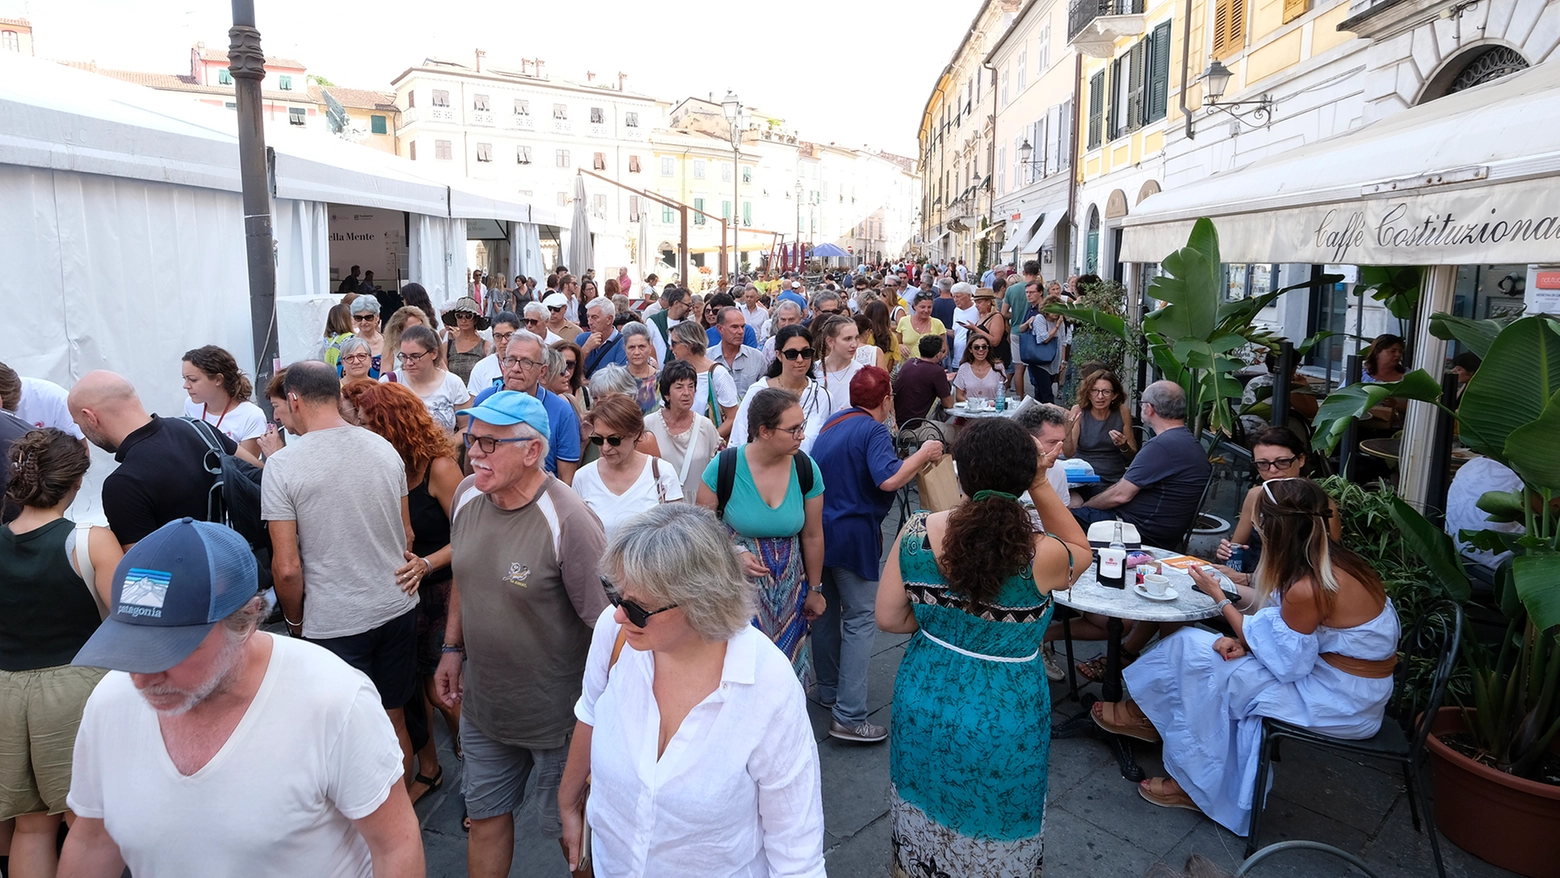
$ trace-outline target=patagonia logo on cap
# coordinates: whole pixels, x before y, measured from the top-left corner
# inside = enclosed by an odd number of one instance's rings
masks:
[[[124,615],[161,617],[167,591],[171,582],[171,574],[167,572],[140,568],[129,568],[121,590],[119,612]]]

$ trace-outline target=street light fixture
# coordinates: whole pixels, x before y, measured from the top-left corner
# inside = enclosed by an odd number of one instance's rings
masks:
[[[741,261],[738,240],[740,200],[740,155],[741,135],[740,124],[742,108],[739,98],[729,89],[722,103],[723,112],[729,124],[730,139],[733,151],[733,198],[731,211],[733,255],[733,275],[740,274]]]
[[[1270,95],[1264,94],[1254,101],[1221,102],[1233,73],[1220,61],[1215,58],[1198,80],[1204,83],[1209,106],[1211,110],[1223,112],[1238,122],[1245,121],[1253,127],[1270,124],[1274,103]],[[1241,112],[1235,111],[1235,107],[1247,107],[1251,108]]]
[[[1028,182],[1033,182],[1033,178],[1040,176],[1034,173],[1034,168],[1039,165],[1043,164],[1043,160],[1033,160],[1034,148],[1027,139],[1026,137],[1018,149],[1018,154],[1020,165],[1031,169],[1032,177]]]

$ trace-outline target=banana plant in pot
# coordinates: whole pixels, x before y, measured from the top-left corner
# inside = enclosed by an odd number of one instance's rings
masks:
[[[1511,469],[1522,481],[1521,491],[1484,493],[1477,504],[1494,522],[1520,522],[1521,534],[1492,529],[1460,534],[1475,547],[1512,554],[1499,569],[1492,598],[1507,626],[1495,641],[1464,638],[1462,660],[1470,678],[1466,694],[1454,694],[1459,706],[1443,708],[1432,729],[1431,752],[1435,772],[1438,825],[1451,840],[1480,857],[1525,875],[1550,874],[1560,858],[1560,785],[1545,777],[1556,769],[1560,735],[1560,499],[1560,322],[1542,315],[1502,320],[1471,320],[1437,314],[1430,327],[1439,337],[1454,338],[1484,359],[1456,408],[1462,441],[1473,450]],[[1344,426],[1388,394],[1431,400],[1437,380],[1420,370],[1394,385],[1357,385],[1340,390],[1325,401],[1317,418],[1316,445],[1327,450],[1335,446]],[[1392,513],[1405,541],[1430,564],[1431,571],[1448,595],[1465,601],[1471,590],[1453,541],[1416,511],[1399,500]]]

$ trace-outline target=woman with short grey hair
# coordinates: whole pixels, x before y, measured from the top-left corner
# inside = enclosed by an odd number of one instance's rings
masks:
[[[377,380],[382,369],[381,357],[384,352],[384,337],[381,331],[381,309],[379,301],[371,294],[355,298],[350,306],[353,324],[358,337],[368,344],[372,359],[371,377]]]
[[[686,361],[695,371],[697,377],[693,407],[694,414],[706,415],[716,426],[722,440],[730,439],[734,416],[741,401],[734,378],[728,368],[718,366],[707,355],[708,339],[704,328],[697,321],[689,319],[672,327],[668,353],[670,358]]]
[[[353,380],[365,378],[376,381],[379,376],[374,364],[375,359],[369,344],[360,337],[351,337],[341,343],[337,367],[343,385]]]
[[[622,326],[620,331],[627,361],[627,371],[634,380],[635,389],[632,395],[640,406],[643,414],[649,414],[659,408],[660,401],[657,390],[660,368],[657,362],[654,341],[647,326],[643,322],[633,321]]]
[[[653,507],[618,527],[600,564],[612,604],[596,623],[576,712],[577,722],[558,795],[564,846],[571,871],[589,854],[596,874],[777,874],[823,878],[823,824],[817,748],[806,713],[805,696],[786,659],[751,624],[754,594],[732,552],[726,532],[711,512],[681,503]],[[646,777],[652,777],[656,807],[647,812],[638,807]],[[585,824],[591,828],[590,851],[581,850]],[[598,729],[604,746],[592,746]],[[586,803],[587,776],[594,791]]]

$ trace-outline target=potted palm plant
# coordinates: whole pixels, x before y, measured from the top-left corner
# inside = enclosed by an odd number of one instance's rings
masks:
[[[1464,638],[1462,659],[1469,678],[1466,692],[1452,691],[1458,705],[1442,708],[1429,737],[1438,826],[1449,839],[1482,859],[1524,875],[1554,875],[1560,854],[1560,672],[1560,472],[1560,322],[1536,315],[1513,320],[1469,320],[1436,314],[1431,328],[1440,337],[1455,338],[1484,359],[1456,408],[1461,438],[1471,449],[1510,468],[1523,480],[1520,492],[1485,492],[1477,505],[1496,522],[1522,522],[1525,532],[1516,534],[1490,529],[1460,535],[1476,547],[1513,554],[1499,569],[1492,599],[1505,621],[1505,631],[1493,642]],[[1323,450],[1334,448],[1346,423],[1391,394],[1433,401],[1439,388],[1434,377],[1420,370],[1394,385],[1354,385],[1331,395],[1319,411],[1315,442]],[[1420,513],[1398,500],[1392,513],[1404,540],[1426,563],[1447,594],[1466,601],[1471,590],[1454,543]]]

